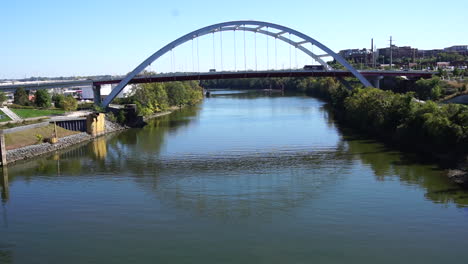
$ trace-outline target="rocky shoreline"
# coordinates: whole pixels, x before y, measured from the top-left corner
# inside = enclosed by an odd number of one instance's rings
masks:
[[[96,138],[84,132],[81,133],[61,138],[55,144],[45,143],[27,146],[20,148],[7,151],[7,159],[8,165],[19,161],[25,160],[42,155],[73,146],[83,142],[92,140]],[[130,128],[127,126],[123,126],[115,122],[110,121],[106,119],[105,128],[106,126],[105,132],[97,136],[103,136],[115,132],[124,130]],[[144,122],[154,118],[170,114],[176,110],[180,107],[175,107],[164,112],[160,112],[144,118]]]
[[[465,157],[465,160],[457,165],[456,168],[450,169],[449,169],[447,173],[447,177],[454,182],[466,188],[468,188],[468,157]]]
[[[81,133],[65,137],[59,139],[57,143],[53,144],[48,143],[44,143],[33,145],[7,151],[7,160],[9,164],[22,160],[28,159],[45,154],[62,149],[96,138],[84,132]],[[107,120],[105,124],[106,129],[105,133],[100,134],[99,136],[106,135],[118,131],[125,130],[127,127],[121,125]]]

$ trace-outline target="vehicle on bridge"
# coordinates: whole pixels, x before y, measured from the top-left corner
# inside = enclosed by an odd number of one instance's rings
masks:
[[[309,70],[322,71],[324,70],[324,66],[322,65],[304,65],[303,69],[305,70]]]

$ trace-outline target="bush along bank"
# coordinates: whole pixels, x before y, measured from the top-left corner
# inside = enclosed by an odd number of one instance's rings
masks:
[[[372,135],[391,140],[399,145],[410,147],[417,151],[433,154],[439,157],[448,157],[453,158],[462,157],[468,153],[468,106],[453,104],[439,105],[432,101],[421,102],[414,99],[413,93],[401,94],[374,88],[367,88],[357,87],[350,91],[333,79],[326,78],[321,80],[311,80],[307,90],[308,94],[319,96],[331,103],[340,120],[349,126]]]
[[[203,99],[203,88],[199,85],[197,81],[189,81],[185,82],[178,82],[156,83],[140,84],[135,86],[126,98],[116,99],[115,103],[120,104],[135,104],[136,108],[137,114],[145,117],[153,115],[160,112],[165,112],[176,107],[182,108],[181,107],[195,104]]]
[[[305,79],[306,86],[305,90],[307,94],[319,97],[327,101],[331,104],[339,122],[345,123],[347,126],[396,145],[406,151],[416,152],[437,159],[445,164],[452,163],[448,166],[454,166],[455,162],[465,161],[468,153],[468,106],[456,104],[447,104],[439,105],[432,101],[422,102],[414,99],[414,93],[401,94],[374,88],[363,88],[358,85],[353,85],[355,89],[349,90],[337,81],[331,78],[323,78],[321,79]],[[466,172],[466,167],[461,169]]]

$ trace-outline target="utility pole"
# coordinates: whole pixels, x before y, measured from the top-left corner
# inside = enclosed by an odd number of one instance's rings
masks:
[[[373,38],[371,38],[371,45],[372,59],[372,65],[371,63],[372,67],[373,69],[374,67],[374,57],[375,59],[374,55]]]
[[[379,54],[378,53],[376,45],[374,45],[374,55],[373,62],[373,66],[374,70],[376,68],[377,56],[375,56],[375,53]]]
[[[392,51],[392,47],[393,45],[392,40],[392,36],[390,36],[390,71],[392,68],[393,61],[392,54],[393,56]]]

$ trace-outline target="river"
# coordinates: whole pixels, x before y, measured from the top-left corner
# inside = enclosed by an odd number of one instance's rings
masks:
[[[143,129],[132,129],[46,156],[7,167],[8,181],[3,180],[0,213],[0,263],[459,263],[465,256],[468,233],[468,192],[449,182],[435,164],[423,162],[348,131],[338,126],[322,101],[304,96],[269,95],[256,92],[217,91],[199,105],[153,120]]]

